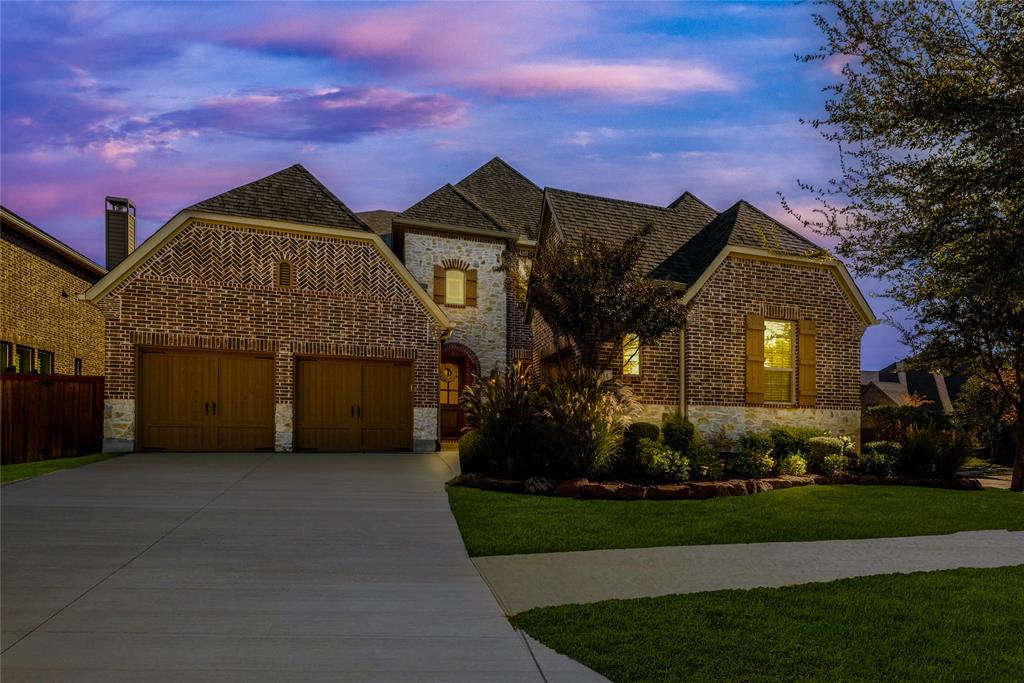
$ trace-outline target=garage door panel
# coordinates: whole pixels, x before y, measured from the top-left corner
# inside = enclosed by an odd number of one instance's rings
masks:
[[[296,446],[301,449],[338,452],[406,450],[412,447],[412,366],[407,363],[344,359],[302,359],[297,362],[296,411]]]
[[[273,395],[273,358],[174,350],[148,351],[141,353],[139,389],[139,443],[141,448],[180,451],[246,451],[272,448],[274,439]]]

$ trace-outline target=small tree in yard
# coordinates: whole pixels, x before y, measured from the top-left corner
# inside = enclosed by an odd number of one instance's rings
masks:
[[[1024,148],[1024,3],[984,0],[968,3],[940,0],[820,0],[826,10],[814,17],[824,36],[824,46],[803,60],[845,60],[842,82],[827,88],[826,117],[809,122],[840,148],[841,174],[821,186],[800,183],[821,201],[815,216],[802,222],[839,240],[838,253],[850,260],[858,273],[886,279],[891,284],[885,294],[895,300],[915,322],[899,328],[920,365],[950,372],[967,370],[1003,394],[1016,416],[1013,490],[1024,489]]]
[[[557,336],[568,340],[579,355],[580,365],[598,373],[612,368],[620,345],[626,336],[636,334],[641,345],[650,344],[682,324],[685,316],[684,287],[667,280],[652,279],[637,266],[652,227],[647,225],[619,245],[590,240],[585,234],[580,240],[557,239],[546,242],[528,274],[514,253],[509,254],[503,268],[533,311],[541,316]]]

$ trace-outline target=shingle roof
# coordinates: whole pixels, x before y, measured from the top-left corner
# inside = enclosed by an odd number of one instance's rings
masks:
[[[194,204],[190,209],[228,215],[278,220],[311,225],[370,231],[368,227],[342,202],[299,163],[275,173]]]
[[[506,232],[496,220],[470,198],[450,184],[446,184],[406,210],[397,215],[402,218],[406,218],[440,224],[466,227],[501,232]]]
[[[355,215],[367,225],[377,234],[383,237],[391,234],[392,230],[392,222],[393,218],[398,212],[386,210],[370,210],[372,211],[358,212]]]
[[[539,187],[499,157],[496,156],[457,183],[456,187],[489,213],[503,228],[522,237],[536,238],[542,206],[543,191]]]
[[[812,255],[821,253],[823,249],[806,239],[744,200],[741,200],[720,214],[716,221],[717,227],[727,233],[727,244],[765,249],[790,255]]]
[[[651,224],[653,229],[640,260],[640,267],[656,276],[688,282],[684,273],[661,267],[664,262],[675,255],[686,244],[700,234],[701,230],[715,215],[714,211],[698,200],[684,202],[673,208],[651,205],[549,188],[545,191],[562,234],[570,239],[580,239],[585,234],[591,239],[617,243],[622,243],[647,223]]]

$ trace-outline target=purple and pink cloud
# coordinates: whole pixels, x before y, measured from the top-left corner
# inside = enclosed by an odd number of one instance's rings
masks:
[[[835,80],[842,63],[801,64],[792,57],[820,43],[806,5],[698,3],[660,4],[496,3],[377,4],[298,3],[4,3],[0,37],[2,203],[96,260],[102,260],[101,213],[105,194],[129,195],[140,209],[140,237],[145,237],[183,206],[301,160],[354,209],[404,208],[445,182],[454,181],[498,153],[540,184],[664,204],[686,188],[722,210],[741,196],[786,221],[776,193],[796,194],[796,179],[822,180],[835,171],[835,151],[797,121],[821,113],[823,85]],[[888,332],[871,331],[865,341],[865,366],[879,366],[902,353]]]

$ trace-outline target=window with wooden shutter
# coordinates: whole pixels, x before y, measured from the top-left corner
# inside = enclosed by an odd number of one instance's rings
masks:
[[[436,303],[441,304],[445,303],[446,295],[446,272],[444,267],[436,264],[433,268],[433,298]]]
[[[765,322],[763,316],[751,313],[746,315],[746,403],[763,404],[765,391],[764,382],[764,340]]]
[[[804,319],[799,321],[798,356],[799,367],[797,381],[799,393],[799,406],[816,406],[816,326],[814,320]]]
[[[447,305],[460,306],[466,305],[466,272],[462,270],[450,268],[445,271],[445,302]]]
[[[794,350],[795,344],[794,325],[793,321],[773,320],[764,320],[764,342],[763,349],[764,359],[763,396],[766,403],[793,403],[794,367]]]
[[[470,269],[465,271],[465,306],[477,306],[477,269]]]

